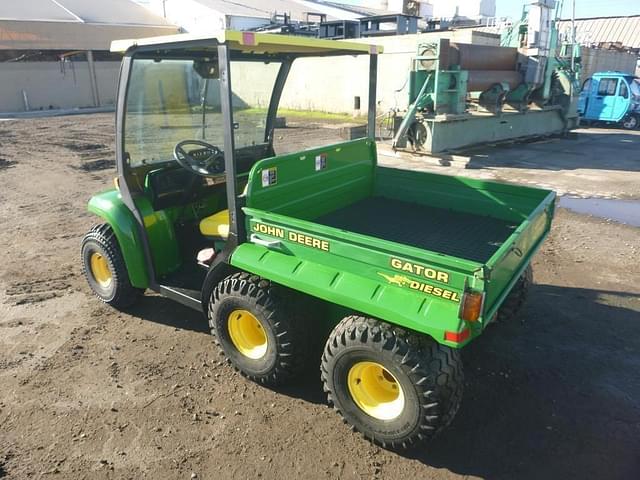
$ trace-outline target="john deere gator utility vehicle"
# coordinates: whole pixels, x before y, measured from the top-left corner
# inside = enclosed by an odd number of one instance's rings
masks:
[[[459,350],[481,334],[496,317],[512,315],[522,301],[531,276],[529,262],[550,229],[555,197],[550,191],[477,180],[378,167],[375,138],[376,76],[379,48],[370,45],[274,35],[226,31],[210,37],[185,35],[115,43],[113,50],[124,52],[117,104],[117,187],[91,198],[88,209],[104,221],[85,236],[81,255],[89,284],[99,299],[117,308],[128,307],[146,288],[207,314],[215,343],[238,370],[256,382],[272,385],[291,381],[311,360],[321,364],[321,376],[329,401],[346,421],[372,441],[387,447],[403,447],[433,437],[451,422],[462,400],[463,373]],[[368,137],[279,156],[274,150],[274,126],[279,103],[292,64],[314,57],[369,55]],[[310,355],[319,338],[325,344],[321,360]]]

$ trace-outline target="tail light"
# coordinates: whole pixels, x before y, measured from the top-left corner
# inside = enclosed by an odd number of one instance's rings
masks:
[[[485,292],[479,293],[481,292],[466,291],[463,296],[461,304],[459,317],[465,321],[474,322],[478,320],[482,314],[485,297]]]

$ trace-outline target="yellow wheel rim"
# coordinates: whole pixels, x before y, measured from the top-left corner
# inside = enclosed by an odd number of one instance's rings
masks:
[[[260,359],[266,354],[268,343],[267,336],[261,324],[253,314],[246,310],[235,310],[228,316],[228,330],[232,343],[241,354],[252,359]]]
[[[405,405],[405,398],[404,393],[397,379],[384,367],[378,363],[364,360],[353,365],[349,371],[347,381],[349,391],[354,402],[360,409],[370,416],[380,420],[392,420],[401,415]]]
[[[91,253],[90,262],[90,267],[91,273],[93,277],[100,286],[104,288],[108,288],[111,284],[112,280],[112,274],[109,268],[107,260],[103,255],[97,252]]]

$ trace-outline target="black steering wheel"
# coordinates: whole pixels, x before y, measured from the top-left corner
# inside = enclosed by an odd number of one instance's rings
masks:
[[[174,157],[179,165],[197,175],[205,176],[219,175],[225,173],[225,166],[223,153],[219,148],[206,142],[198,140],[186,140],[178,143],[174,149]],[[188,145],[196,146],[201,148],[187,150],[184,148]]]

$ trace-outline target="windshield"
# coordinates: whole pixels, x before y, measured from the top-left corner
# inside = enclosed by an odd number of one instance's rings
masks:
[[[173,59],[134,59],[128,86],[125,121],[124,148],[132,167],[172,161],[174,145],[184,140],[202,140],[224,150],[224,127],[221,110],[217,60]],[[265,63],[261,62],[237,61],[231,62],[232,98],[236,149],[265,143],[267,110],[280,65],[276,62]]]

